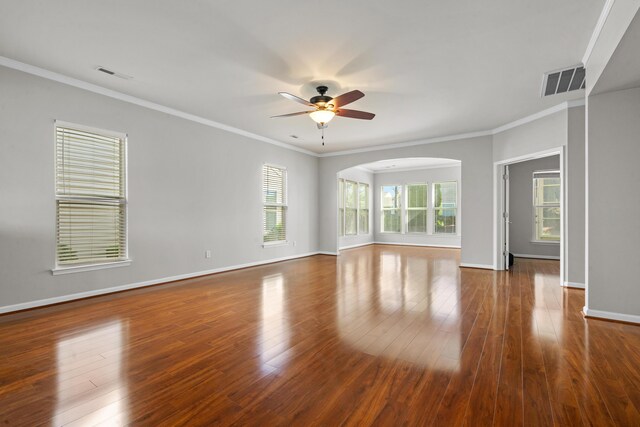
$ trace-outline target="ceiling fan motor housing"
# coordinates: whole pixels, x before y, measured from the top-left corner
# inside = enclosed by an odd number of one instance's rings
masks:
[[[325,96],[326,91],[327,93],[328,87],[326,86],[318,86],[316,89],[320,95],[312,97],[310,100],[310,103],[315,104],[319,104],[321,105],[329,103],[333,98],[329,96]]]

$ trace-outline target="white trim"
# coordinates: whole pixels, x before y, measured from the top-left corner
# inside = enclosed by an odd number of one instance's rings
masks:
[[[189,113],[139,98],[120,92],[51,71],[2,56],[0,56],[0,66],[3,66],[64,84],[82,89],[177,117],[204,125],[240,135],[249,138],[316,157],[324,157],[339,156],[359,153],[420,145],[494,135],[501,132],[527,123],[566,109],[586,104],[584,99],[571,100],[493,129],[424,139],[420,140],[373,146],[356,149],[323,153],[318,153],[293,145],[266,137]]]
[[[462,247],[459,245],[455,245],[433,244],[421,244],[415,243],[393,242],[384,242],[377,241],[372,243],[375,244],[387,245],[408,246],[427,247],[444,248],[459,249]]]
[[[318,157],[329,157],[346,155],[397,148],[407,147],[441,142],[445,142],[455,140],[466,139],[483,136],[487,136],[491,135],[491,131],[480,131],[468,133],[446,136],[442,137],[430,138],[414,141],[403,142],[391,144],[380,145],[369,147],[365,147],[356,149],[339,151],[317,154]]]
[[[271,247],[286,246],[289,244],[288,240],[283,240],[285,241],[274,241],[264,242],[262,245],[263,248]]]
[[[420,170],[435,169],[439,169],[461,167],[461,162],[457,160],[457,164],[443,165],[419,166],[413,167],[385,169],[381,170],[374,170],[373,173],[376,174],[388,173]]]
[[[620,313],[589,309],[585,306],[583,310],[584,315],[590,318],[597,318],[613,320],[640,324],[640,316],[636,315]]]
[[[547,241],[535,240],[531,240],[530,243],[537,245],[543,245],[556,246],[560,244],[560,240],[556,241]]]
[[[569,288],[584,289],[586,288],[585,284],[581,283],[564,281],[562,285],[565,287]]]
[[[317,156],[318,154],[302,148],[275,140],[250,132],[189,113],[139,98],[120,92],[90,83],[18,61],[0,55],[0,65],[78,88],[153,110],[165,113],[170,115],[246,137],[313,156]]]
[[[459,267],[466,268],[486,269],[490,270],[494,270],[494,266],[493,265],[485,264],[480,264],[464,263],[460,263]]]
[[[539,259],[556,260],[560,260],[560,256],[546,255],[523,254],[522,254],[513,254],[514,257],[522,258]]]
[[[323,251],[317,251],[316,254],[324,255],[337,256],[338,254],[337,252]]]
[[[132,260],[128,259],[114,262],[110,262],[98,264],[93,264],[70,266],[66,267],[62,266],[59,266],[51,270],[53,275],[58,275],[82,272],[112,268],[122,267],[131,265]]]
[[[38,307],[95,296],[160,284],[197,277],[223,272],[268,264],[300,258],[312,256],[318,254],[326,254],[335,255],[335,254],[317,251],[307,253],[247,263],[196,272],[155,279],[107,288],[77,293],[33,301],[0,307],[0,313],[6,313]]]
[[[352,245],[344,246],[339,247],[339,250],[356,248],[359,247],[371,245],[375,244],[375,242],[367,242],[365,243],[356,244]]]
[[[606,2],[596,24],[583,57],[582,62],[586,67],[594,48],[597,41],[602,31],[613,5],[615,0],[606,0]]]

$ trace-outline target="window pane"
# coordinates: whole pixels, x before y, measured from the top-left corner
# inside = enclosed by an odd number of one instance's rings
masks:
[[[357,208],[357,183],[350,181],[345,181],[345,206],[348,208]]]
[[[427,184],[412,184],[407,186],[407,208],[427,208]]]
[[[536,210],[536,236],[537,240],[541,240],[560,241],[560,207],[554,207],[548,208],[546,207],[538,207]]]
[[[400,186],[382,186],[381,203],[383,208],[400,208],[400,200],[402,191]]]
[[[457,209],[453,208],[439,208],[434,210],[434,233],[443,234],[456,234],[456,213]]]
[[[427,210],[407,210],[407,232],[412,233],[426,233],[427,223]]]
[[[265,206],[264,211],[264,242],[282,241],[286,239],[286,208],[281,206]]]
[[[359,214],[359,233],[362,234],[368,234],[369,232],[369,210],[367,209],[360,209]]]
[[[457,182],[447,182],[443,183],[434,183],[434,208],[453,208],[457,207]]]
[[[278,204],[286,204],[285,193],[286,170],[281,168],[267,165],[263,165],[263,199],[265,203]]]
[[[343,209],[344,205],[344,180],[339,178],[338,183],[338,207]]]
[[[353,235],[357,234],[357,209],[351,208],[346,208],[345,225],[345,235]]]
[[[338,226],[339,234],[340,236],[344,236],[345,230],[344,225],[344,210],[345,209],[341,208],[338,211]]]
[[[366,184],[359,184],[359,208],[362,209],[368,209],[369,191],[369,186]]]
[[[401,209],[387,209],[383,210],[382,227],[382,232],[401,232]]]

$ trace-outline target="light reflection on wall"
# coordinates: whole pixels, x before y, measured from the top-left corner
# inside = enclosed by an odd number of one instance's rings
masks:
[[[72,422],[78,425],[94,425],[100,423],[111,425],[124,425],[128,422],[127,380],[123,373],[126,360],[123,346],[126,342],[126,329],[120,320],[90,328],[62,339],[57,344],[56,354],[57,370],[57,400],[53,425],[65,425]]]
[[[423,366],[444,371],[458,371],[461,347],[460,330],[460,284],[451,273],[451,269],[458,270],[456,261],[448,259],[432,259],[424,257],[404,256],[394,252],[362,253],[352,258],[342,254],[337,265],[336,320],[341,339],[350,346],[360,351],[377,356],[401,359]],[[374,257],[380,257],[379,262],[374,264]],[[374,265],[380,266],[378,271]]]
[[[261,323],[260,332],[260,353],[261,361],[264,365],[276,354],[281,353],[280,350],[288,347],[290,338],[289,324],[286,315],[284,282],[282,274],[277,274],[263,277],[262,284]]]

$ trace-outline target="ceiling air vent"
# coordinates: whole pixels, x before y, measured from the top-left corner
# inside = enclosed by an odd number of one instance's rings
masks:
[[[99,66],[95,68],[97,71],[113,76],[128,80],[133,78],[132,77],[103,67]]]
[[[543,80],[543,87],[542,96],[546,96],[558,94],[585,88],[585,68],[580,65],[571,68],[545,73]]]

